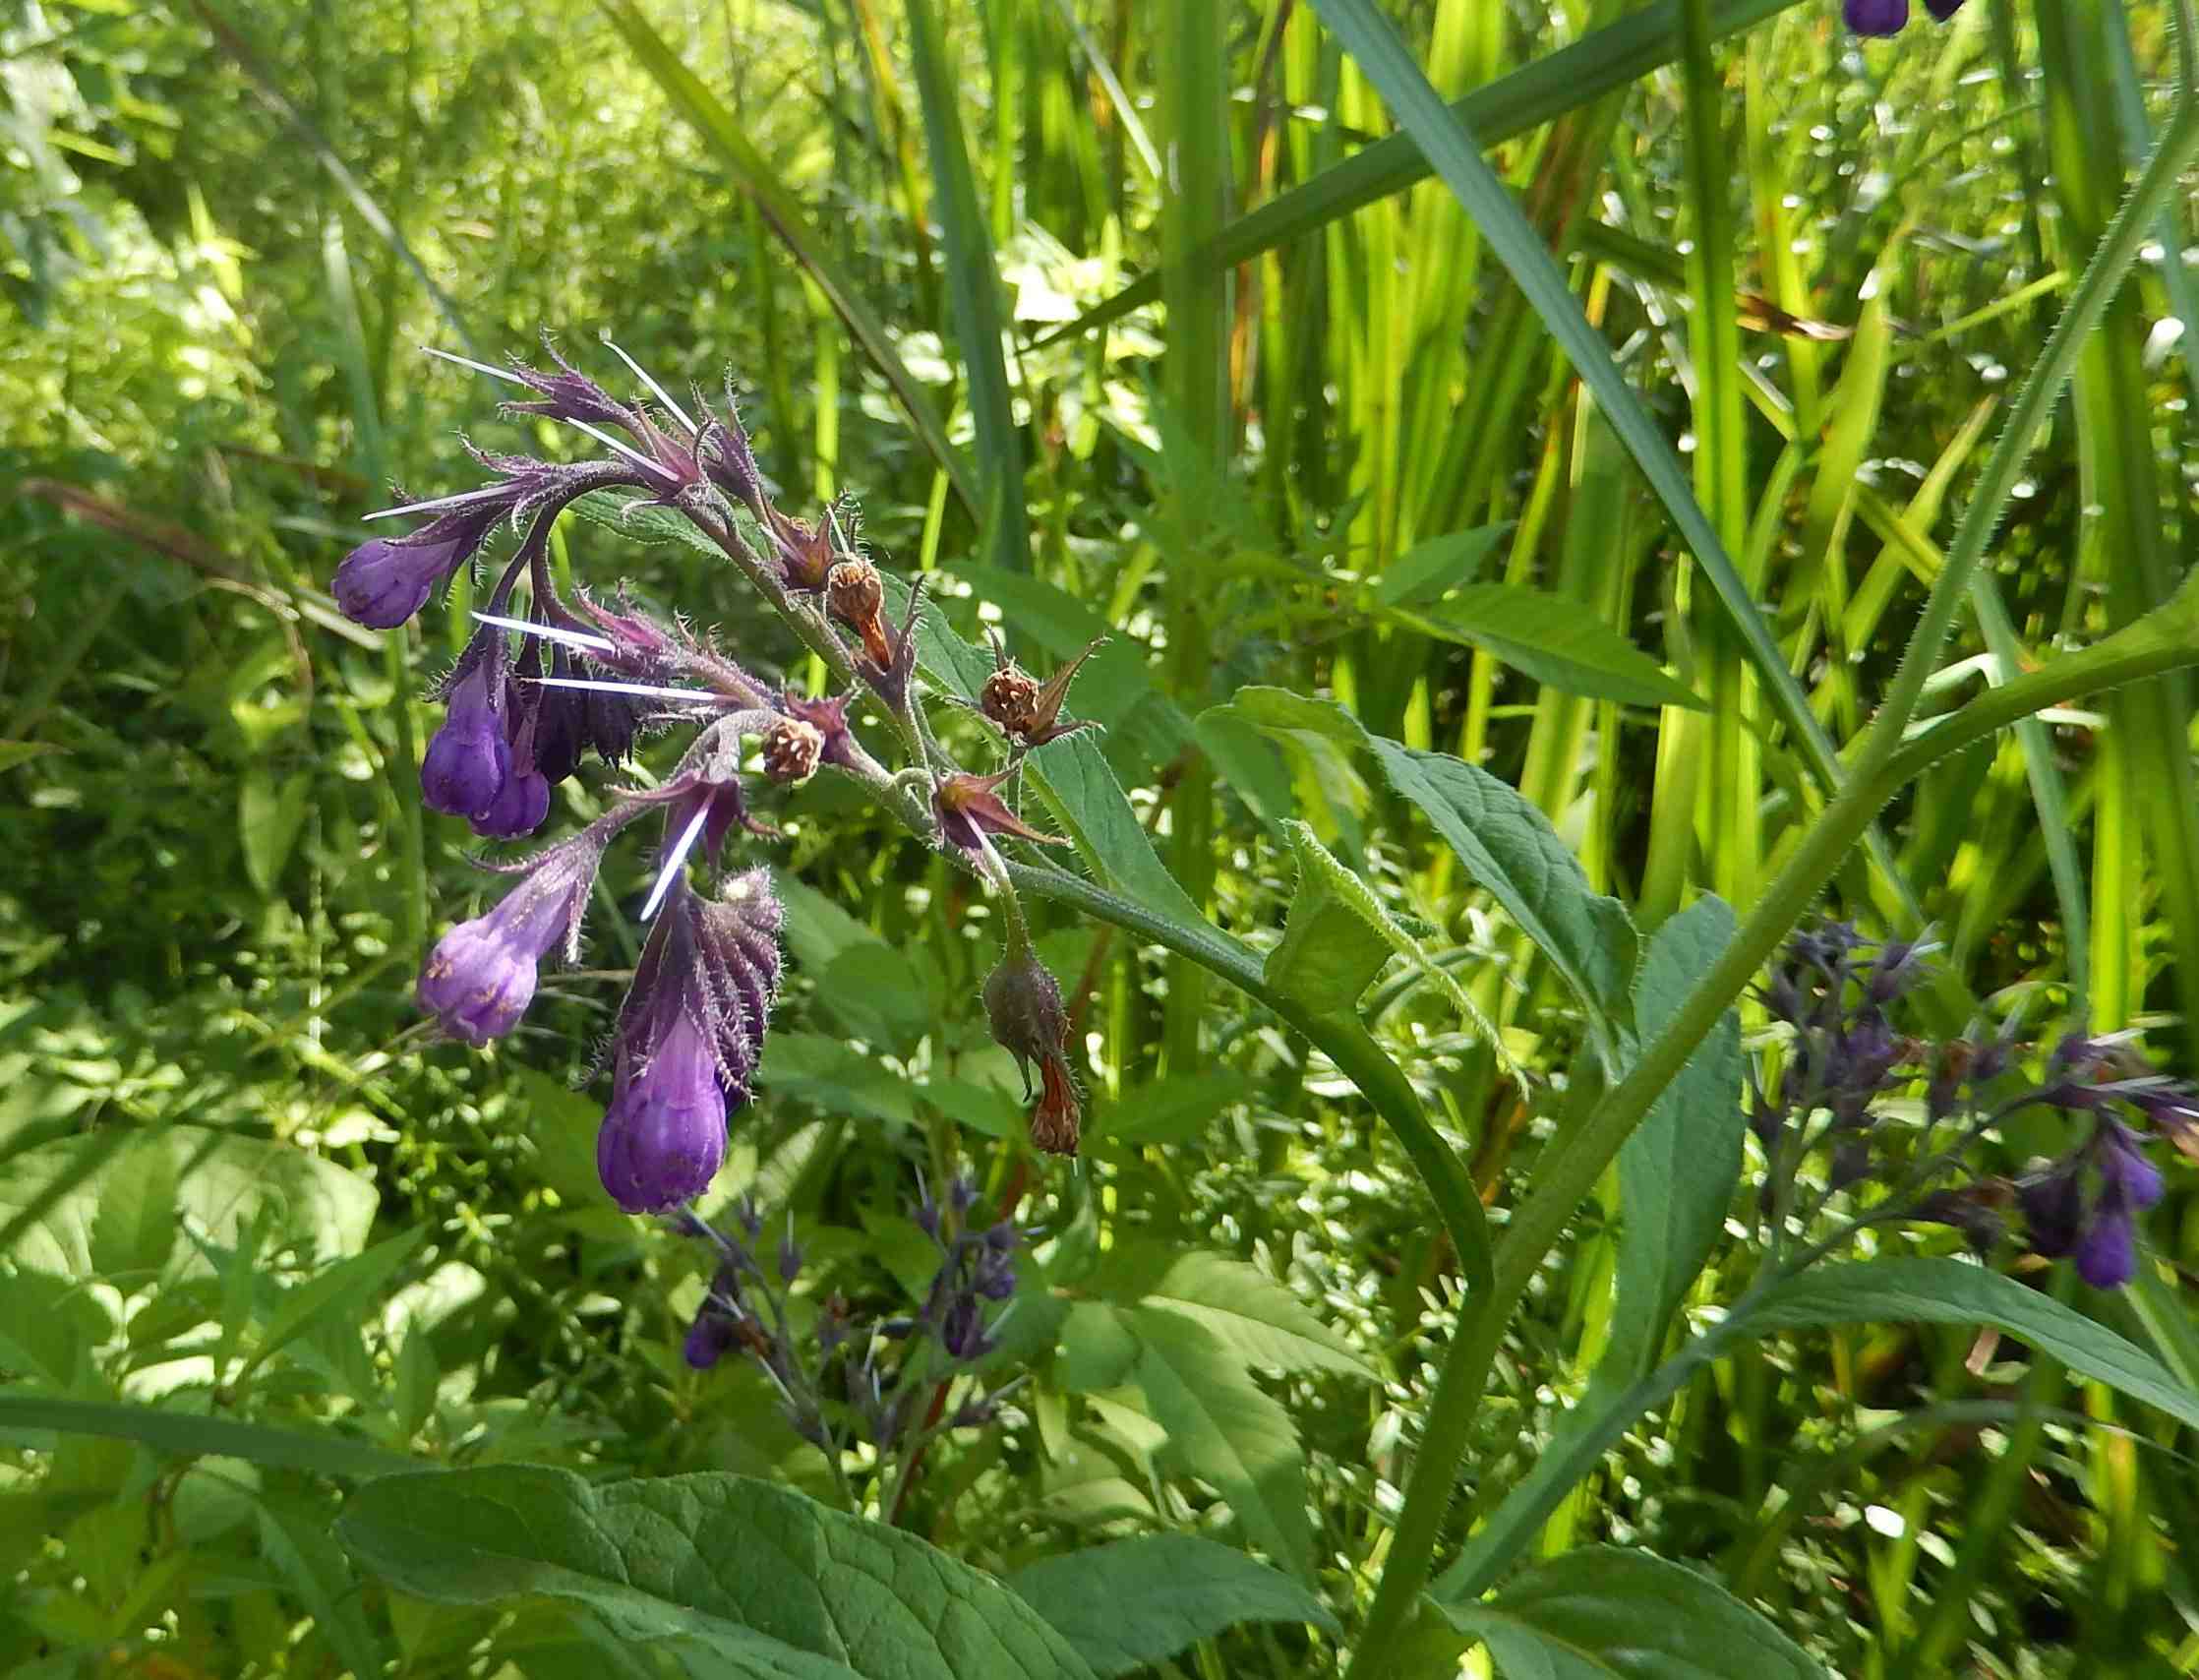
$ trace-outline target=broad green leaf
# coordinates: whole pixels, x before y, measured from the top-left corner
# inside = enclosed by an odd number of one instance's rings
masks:
[[[1595,1545],[1567,1553],[1524,1574],[1492,1601],[1437,1606],[1456,1628],[1487,1643],[1503,1680],[1826,1680],[1824,1669],[1760,1614],[1705,1576],[1639,1550]]]
[[[1671,1316],[1721,1236],[1743,1162],[1742,1056],[1738,1014],[1729,1008],[1627,1140],[1619,1158],[1622,1214],[1612,1337],[1604,1357],[1616,1381],[1633,1382],[1654,1365]],[[1642,1043],[1655,1038],[1689,990],[1734,936],[1736,922],[1730,906],[1707,895],[1660,927],[1645,948],[1635,989],[1635,1019]]]
[[[1441,603],[1414,610],[1393,609],[1384,615],[1390,621],[1436,638],[1479,647],[1540,683],[1569,692],[1630,704],[1702,709],[1704,702],[1577,600],[1559,594],[1507,583],[1466,584]]]
[[[1104,1680],[1163,1662],[1198,1641],[1247,1622],[1308,1623],[1336,1636],[1341,1631],[1333,1614],[1298,1583],[1235,1550],[1194,1534],[1160,1532],[1046,1558],[1007,1577],[1008,1585],[1037,1608]]]
[[[1038,749],[1026,758],[1027,776],[1102,885],[1168,922],[1199,930],[1210,938],[1217,936],[1211,925],[1160,861],[1100,750],[1089,733],[1080,732]]]
[[[10,1253],[21,1263],[82,1281],[99,1275],[92,1253],[92,1230],[109,1186],[142,1169],[132,1159],[140,1151],[163,1152],[173,1168],[176,1211],[220,1246],[232,1246],[264,1208],[271,1210],[281,1236],[304,1240],[325,1257],[354,1252],[363,1246],[380,1201],[376,1185],[336,1165],[291,1145],[180,1123],[134,1134],[118,1126],[35,1146],[0,1163],[0,1225],[23,1224]]]
[[[305,1283],[288,1290],[261,1336],[247,1369],[254,1369],[325,1315],[343,1323],[355,1322],[369,1302],[380,1299],[389,1282],[426,1239],[430,1228],[422,1226],[322,1271]]]
[[[753,200],[767,221],[851,330],[862,350],[891,386],[919,436],[967,508],[982,520],[985,506],[965,459],[950,444],[926,392],[899,355],[888,328],[832,255],[828,241],[811,224],[802,208],[741,128],[734,115],[685,65],[633,0],[598,0],[640,65],[727,167],[731,185]]]
[[[1372,598],[1378,607],[1403,607],[1440,598],[1447,591],[1472,582],[1498,542],[1511,527],[1493,524],[1423,540],[1401,554],[1376,578]]]
[[[1243,1363],[1284,1371],[1323,1369],[1371,1380],[1377,1375],[1359,1354],[1323,1323],[1286,1289],[1247,1262],[1201,1249],[1189,1249],[1167,1261],[1156,1277],[1146,1268],[1162,1257],[1147,1249],[1147,1263],[1095,1280],[1095,1288],[1109,1288],[1110,1276],[1120,1282],[1108,1290],[1125,1304],[1169,1312],[1198,1324]]]
[[[1542,1453],[1430,1591],[1448,1605],[1470,1601],[1496,1580],[1574,1486],[1636,1419],[1673,1398],[1696,1371],[1733,1349],[1774,1330],[1853,1323],[1912,1322],[1992,1326],[2056,1358],[2081,1375],[2095,1378],[2188,1424],[2199,1425],[2199,1393],[2178,1381],[2166,1365],[2122,1337],[2038,1290],[1967,1261],[1928,1256],[1898,1256],[1810,1269],[1737,1308],[1623,1393],[1598,1404],[1595,1389],[1575,1413],[1579,1421]]]
[[[1269,986],[1320,1016],[1348,1011],[1396,952],[1383,924],[1387,920],[1369,888],[1322,847],[1302,821],[1283,824],[1297,858],[1298,875],[1282,937],[1265,958],[1263,977]]]
[[[1747,1317],[1753,1335],[1771,1330],[1859,1322],[1904,1322],[1992,1326],[2054,1357],[2079,1374],[2096,1379],[2189,1425],[2199,1426],[2199,1393],[2177,1381],[2166,1365],[2120,1335],[2047,1294],[1984,1267],[1949,1257],[1901,1256],[1814,1268],[1774,1290]]]
[[[1248,687],[1231,699],[1232,710],[1268,729],[1310,729],[1373,752],[1397,792],[1419,807],[1468,870],[1545,954],[1613,1041],[1630,1030],[1637,936],[1630,916],[1618,900],[1594,893],[1578,864],[1542,813],[1507,783],[1452,756],[1408,748],[1370,733],[1342,707],[1277,689]]]
[[[171,1151],[136,1148],[117,1159],[103,1175],[101,1192],[90,1230],[90,1256],[93,1265],[110,1281],[119,1282],[126,1294],[154,1280],[167,1260],[178,1234],[176,1163]]]
[[[537,1593],[588,1605],[628,1640],[676,1642],[710,1650],[740,1674],[797,1677],[855,1674],[870,1680],[1090,1680],[1093,1670],[1035,1610],[998,1581],[885,1524],[835,1512],[783,1486],[717,1472],[592,1484],[564,1470],[515,1466],[382,1479],[357,1491],[347,1503],[336,1533],[355,1558],[405,1590],[445,1603],[490,1603]]]
[[[1229,705],[1224,703],[1202,712],[1195,721],[1193,734],[1220,777],[1243,801],[1256,818],[1273,829],[1293,814],[1295,807],[1291,775],[1278,744]]]
[[[853,944],[812,975],[817,984],[816,1000],[851,1034],[886,1050],[902,1054],[913,1049],[930,1025],[930,1008],[921,983],[908,959],[882,940]]]
[[[370,1477],[428,1469],[418,1461],[338,1435],[255,1424],[140,1405],[41,1397],[0,1392],[0,1428],[9,1431],[52,1431],[141,1442],[161,1451],[194,1457],[218,1456],[248,1460],[261,1465],[331,1476]]]
[[[89,1353],[112,1337],[116,1326],[94,1292],[42,1270],[15,1267],[0,1271],[0,1370],[34,1380],[58,1391],[76,1387],[80,1374],[90,1373]]]
[[[1203,1134],[1223,1110],[1244,1099],[1251,1088],[1251,1081],[1231,1068],[1215,1068],[1201,1073],[1172,1076],[1130,1090],[1100,1113],[1097,1130],[1116,1143],[1140,1145],[1183,1143]]]
[[[1200,1325],[1177,1313],[1152,1306],[1127,1309],[1122,1316],[1141,1348],[1133,1372],[1153,1416],[1166,1432],[1171,1463],[1212,1485],[1228,1503],[1247,1537],[1302,1582],[1313,1580],[1313,1541],[1304,1481],[1304,1453],[1287,1412],[1252,1381],[1242,1360]]]
[[[797,1097],[823,1110],[857,1114],[898,1125],[915,1124],[914,1091],[905,1079],[844,1042],[824,1035],[780,1031],[767,1036],[763,1060],[755,1076],[760,1087],[776,1095]]]
[[[40,756],[65,750],[55,744],[39,741],[0,740],[0,773]]]
[[[1074,1394],[1116,1388],[1128,1380],[1140,1354],[1140,1346],[1118,1307],[1106,1301],[1081,1300],[1071,1303],[1058,1332],[1058,1371],[1064,1387]]]

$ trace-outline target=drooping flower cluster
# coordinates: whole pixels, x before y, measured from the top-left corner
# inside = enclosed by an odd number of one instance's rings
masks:
[[[723,415],[695,392],[692,414],[612,345],[648,394],[624,401],[553,352],[555,372],[447,359],[524,389],[507,412],[562,421],[609,450],[606,458],[568,464],[467,449],[494,481],[443,499],[404,502],[372,517],[418,520],[408,533],[362,542],[337,568],[332,592],[346,615],[374,629],[399,628],[481,557],[500,526],[523,533],[487,594],[477,630],[438,690],[446,715],[421,757],[422,802],[497,840],[534,834],[587,750],[618,766],[643,733],[683,721],[698,729],[674,773],[656,787],[616,792],[608,811],[580,833],[518,863],[490,866],[518,878],[499,907],[450,930],[427,956],[418,1000],[447,1034],[477,1046],[512,1031],[533,999],[545,959],[576,954],[580,918],[612,836],[652,809],[664,817],[659,872],[642,917],[653,923],[610,1046],[614,1093],[598,1138],[605,1187],[628,1212],[668,1211],[702,1192],[724,1158],[726,1119],[747,1100],[779,976],[779,907],[760,869],[722,876],[715,897],[689,886],[686,865],[697,851],[723,869],[732,835],[776,836],[750,812],[744,779],[750,742],[766,783],[789,786],[828,767],[862,784],[928,840],[1000,892],[1025,986],[1052,994],[1052,1016],[987,1006],[1007,1045],[1044,1075],[1032,1125],[1041,1148],[1074,1150],[1078,1125],[1057,987],[1032,959],[998,839],[1060,844],[1024,820],[1001,796],[1029,750],[1087,725],[1058,717],[1081,656],[1041,686],[1001,654],[977,709],[999,729],[1008,764],[990,775],[960,768],[936,742],[921,710],[917,669],[922,579],[889,619],[887,581],[853,545],[854,510],[836,507],[812,524],[775,508],[728,391]],[[562,596],[548,565],[551,528],[567,507],[597,492],[629,492],[624,506],[672,509],[725,553],[783,621],[846,682],[866,688],[900,738],[910,767],[892,775],[855,736],[848,717],[857,690],[820,697],[757,678],[708,640],[630,602]]]
[[[912,1460],[940,1431],[989,1424],[1020,1378],[986,1390],[977,1369],[998,1346],[995,1335],[1015,1291],[1019,1230],[1007,1220],[975,1228],[976,1187],[957,1176],[941,1203],[925,1192],[910,1215],[938,1251],[940,1261],[918,1311],[858,1321],[838,1292],[828,1296],[809,1331],[799,1329],[790,1303],[806,1258],[789,1230],[778,1241],[768,1269],[758,1251],[764,1222],[745,1199],[736,1208],[734,1229],[721,1231],[691,1215],[681,1215],[679,1230],[709,1241],[718,1255],[709,1290],[686,1334],[683,1353],[692,1369],[707,1371],[737,1348],[772,1379],[790,1428],[834,1456],[863,1440],[884,1459]]]
[[[1909,22],[1909,0],[1844,0],[1843,15],[1848,28],[1857,34],[1881,37],[1897,34]],[[1964,0],[1925,0],[1926,8],[1935,23],[1945,24],[1960,10]]]
[[[2159,1073],[2123,1040],[2066,1037],[2048,1054],[2044,1081],[2024,1086],[2016,1071],[2029,1058],[2009,1029],[1935,1045],[1897,1032],[1891,1014],[1928,974],[1928,945],[1900,939],[1873,946],[1843,924],[1799,932],[1759,990],[1768,1014],[1785,1028],[1776,1079],[1758,1084],[1749,1118],[1770,1164],[1762,1199],[1776,1226],[1799,1217],[1798,1175],[1806,1156],[1826,1155],[1825,1195],[1874,1183],[1886,1193],[1857,1223],[1931,1222],[1956,1227],[1982,1254],[2007,1235],[2010,1213],[2020,1213],[2027,1248],[2048,1259],[2070,1258],[2088,1285],[2108,1290],[2128,1282],[2137,1269],[2137,1216],[2162,1198],[2163,1176],[2143,1151],[2149,1130],[2199,1159],[2199,1093]],[[2084,1129],[2069,1150],[2011,1178],[1971,1171],[1964,1157],[2005,1118],[2036,1107],[2059,1110]],[[1890,1123],[1890,1114],[1923,1079],[1922,1130]]]

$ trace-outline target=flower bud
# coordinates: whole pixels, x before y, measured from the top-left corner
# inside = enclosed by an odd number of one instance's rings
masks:
[[[352,550],[337,569],[330,590],[342,614],[356,623],[374,629],[393,629],[405,623],[426,604],[436,587],[448,579],[460,557],[455,543],[409,544],[402,540],[373,539]]]
[[[422,756],[421,779],[424,803],[431,809],[446,814],[471,818],[485,816],[497,804],[511,773],[511,754],[503,729],[503,650],[478,643],[479,652],[450,689],[446,719]]]
[[[597,1137],[599,1175],[616,1202],[627,1213],[661,1212],[696,1198],[707,1188],[723,1160],[726,1138],[726,1100],[710,1042],[696,1023],[682,1014],[667,1027],[654,1052],[643,1061],[622,1050],[616,1089]]]
[[[489,914],[455,927],[442,938],[424,963],[416,990],[417,1000],[446,1033],[477,1046],[512,1030],[535,994],[539,962],[561,945],[575,945],[577,927],[614,822],[607,820],[545,852],[527,866],[525,875]]]

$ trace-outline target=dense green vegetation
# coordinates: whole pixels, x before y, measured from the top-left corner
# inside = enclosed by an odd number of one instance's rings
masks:
[[[0,7],[0,1664],[29,1675],[885,1674],[2119,1675],[2199,1672],[2199,1334],[2189,1116],[2198,973],[2199,798],[2191,752],[2199,279],[2174,15],[2114,0],[1988,0],[1865,40],[1827,0],[1146,4],[1117,0],[60,1]],[[776,691],[849,691],[881,776],[932,749],[975,771],[1009,762],[979,711],[988,633],[1042,679],[1088,648],[1061,716],[1104,725],[1035,749],[1003,798],[1061,848],[1002,838],[1003,872],[925,842],[928,779],[747,777],[755,816],[698,887],[771,869],[785,966],[756,1085],[699,1211],[755,1257],[752,1318],[703,1311],[726,1251],[607,1196],[594,1150],[650,940],[655,827],[613,844],[589,895],[585,948],[486,1050],[440,1038],[414,998],[423,959],[530,851],[421,808],[421,761],[511,537],[416,619],[371,630],[337,610],[334,572],[397,500],[452,497],[490,477],[462,447],[571,462],[605,450],[451,357],[550,368],[545,341],[621,399],[647,398],[738,404],[777,511],[861,535],[897,627],[906,578],[927,573],[917,716],[879,701],[826,617],[776,613],[728,553],[772,554],[767,512],[723,497],[697,525],[590,497],[544,529],[557,588],[701,629]],[[1034,1150],[1016,1040],[983,990],[1023,919],[1060,999],[1082,1152]],[[545,841],[678,782],[687,725],[555,788]],[[2141,1235],[2125,1288],[2103,1249],[2048,1240],[2043,1158],[2082,1167],[2088,1243],[2123,1185]],[[1952,1204],[1903,1200],[1970,1114]],[[1872,1126],[1811,1135],[1763,1116],[1841,1115],[1849,1079]],[[896,1618],[929,1591],[970,1622],[918,1640]],[[1874,941],[1781,950],[1820,914]],[[2159,1135],[2141,1167],[2099,1110]]]

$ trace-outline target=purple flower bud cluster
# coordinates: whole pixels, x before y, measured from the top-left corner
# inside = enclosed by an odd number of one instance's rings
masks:
[[[1797,1212],[1796,1176],[1806,1155],[1821,1149],[1827,1158],[1825,1196],[1864,1184],[1884,1190],[1851,1225],[1919,1222],[1951,1226],[1984,1255],[2008,1234],[2011,1214],[2020,1214],[2026,1247],[2045,1259],[2070,1258],[2088,1285],[2119,1288],[2137,1273],[2137,1217],[2163,1197],[2163,1176],[2144,1151],[2149,1131],[2199,1160],[2199,1097],[2190,1085],[2162,1076],[2124,1040],[2067,1037],[2049,1053],[2043,1082],[2009,1089],[2026,1057],[2009,1029],[1932,1045],[1897,1034],[1888,1015],[1925,976],[1928,946],[1912,940],[1872,945],[1843,924],[1798,933],[1759,990],[1770,1016],[1788,1030],[1779,1076],[1758,1084],[1749,1118],[1770,1164],[1762,1201],[1777,1223]],[[2071,1148],[2015,1178],[1966,1172],[1965,1153],[2008,1116],[2037,1107],[2054,1110],[2083,1124],[2083,1135]],[[1887,1123],[1923,1080],[1923,1128]]]
[[[807,1333],[798,1330],[791,1304],[806,1259],[789,1221],[765,1261],[762,1244],[765,1224],[745,1199],[736,1207],[734,1229],[721,1231],[690,1214],[681,1216],[676,1229],[709,1241],[718,1256],[708,1291],[683,1342],[683,1358],[695,1371],[709,1370],[737,1347],[773,1381],[789,1427],[831,1454],[865,1440],[883,1457],[916,1454],[936,1432],[990,1423],[1014,1383],[984,1391],[974,1370],[998,1347],[992,1333],[1004,1313],[991,1310],[1014,1295],[1020,1231],[1008,1221],[971,1230],[976,1186],[957,1177],[942,1205],[925,1193],[910,1216],[937,1248],[941,1260],[919,1310],[859,1321],[837,1291],[827,1296]]]
[[[851,542],[855,511],[837,507],[813,524],[778,511],[728,392],[723,414],[694,391],[691,413],[613,344],[647,394],[624,400],[552,351],[554,371],[445,358],[521,389],[507,412],[568,425],[609,452],[576,465],[467,449],[493,481],[438,500],[406,501],[370,517],[416,520],[409,531],[361,543],[337,568],[332,592],[347,615],[370,628],[397,630],[481,556],[504,524],[522,532],[487,595],[477,630],[437,690],[445,715],[421,758],[422,802],[496,840],[535,834],[549,818],[554,788],[573,776],[587,751],[617,766],[644,733],[682,721],[696,731],[674,772],[649,789],[614,790],[608,812],[581,834],[502,870],[520,878],[502,906],[449,931],[426,959],[417,997],[446,1033],[478,1046],[512,1031],[535,995],[541,963],[554,951],[575,956],[580,917],[612,835],[651,809],[664,820],[660,870],[641,918],[654,921],[609,1049],[614,1090],[599,1138],[598,1163],[608,1192],[628,1212],[668,1211],[701,1193],[723,1161],[726,1119],[747,1100],[779,976],[779,908],[762,870],[733,874],[715,899],[689,889],[685,868],[696,851],[722,869],[733,836],[778,837],[747,806],[747,744],[754,743],[766,786],[792,786],[827,766],[868,787],[924,839],[1011,899],[1006,922],[1020,941],[1023,923],[996,840],[1064,844],[1031,825],[1001,797],[1029,750],[1087,726],[1059,716],[1083,655],[1041,685],[1000,655],[979,710],[998,733],[1008,763],[988,775],[958,768],[916,710],[921,576],[897,622],[888,621],[886,581]],[[619,491],[681,515],[742,570],[769,607],[852,687],[838,695],[810,696],[756,677],[680,620],[656,616],[621,594],[612,603],[559,591],[548,562],[553,524],[580,497]],[[1020,1030],[1018,1054],[1038,1060],[1045,1080],[1033,1127],[1043,1148],[1074,1150],[1077,1112],[1057,990],[1052,1013]],[[863,685],[901,736],[912,765],[893,777],[854,735],[848,715]],[[955,1346],[982,1341],[965,1309],[952,1326]]]

